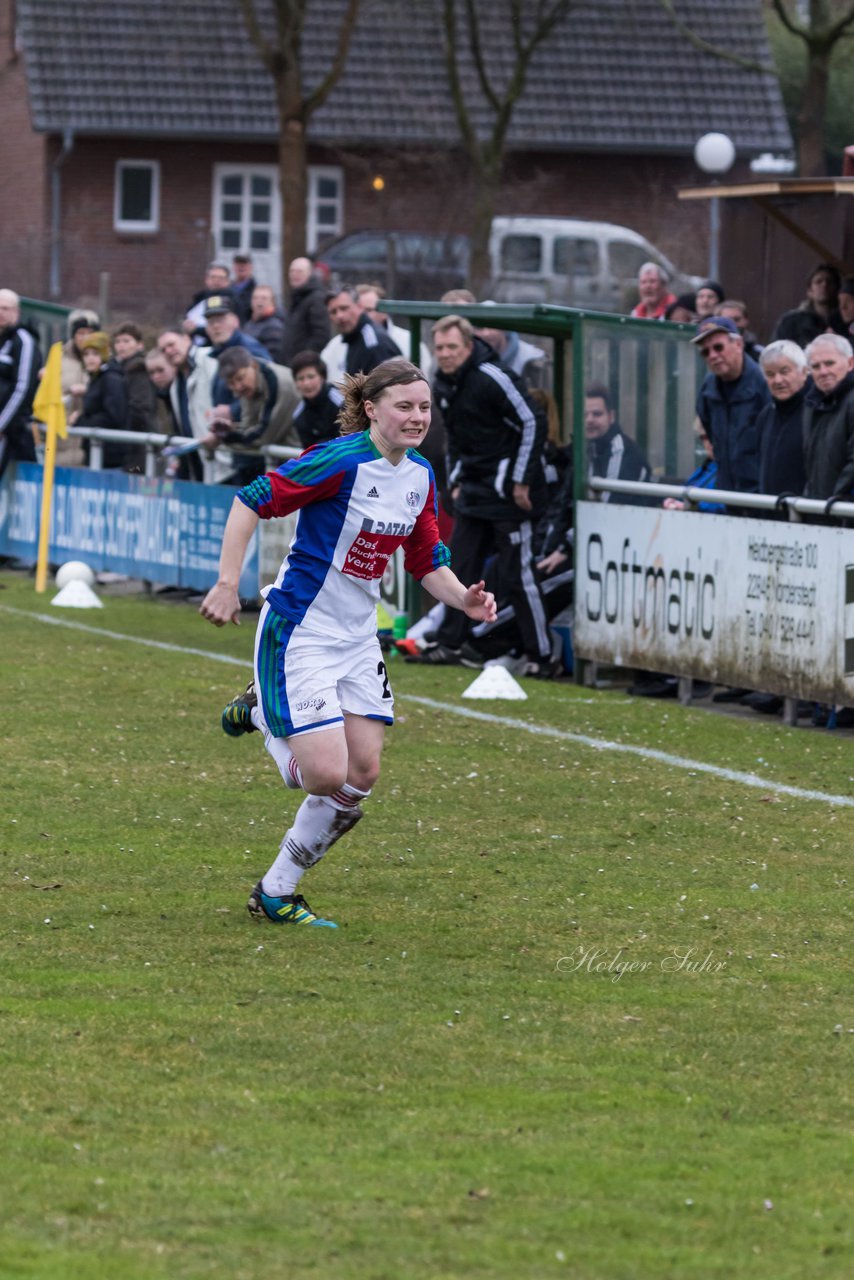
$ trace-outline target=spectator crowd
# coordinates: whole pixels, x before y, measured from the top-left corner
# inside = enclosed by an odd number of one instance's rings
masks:
[[[243,486],[268,469],[267,445],[309,449],[338,435],[342,376],[372,370],[389,358],[410,354],[410,335],[378,308],[384,291],[374,282],[328,287],[306,257],[289,263],[287,301],[279,306],[273,286],[255,279],[251,256],[238,252],[231,263],[212,262],[181,320],[154,336],[128,321],[106,332],[94,310],[72,310],[62,356],[62,396],[71,425],[175,437],[162,455],[168,476]],[[418,361],[434,386],[434,419],[424,449],[436,473],[444,535],[450,537],[454,565],[466,581],[485,575],[502,605],[497,624],[472,628],[462,613],[444,617],[441,606],[405,648],[413,662],[479,665],[498,652],[515,654],[522,675],[550,678],[563,669],[549,624],[572,599],[572,451],[561,439],[556,406],[547,388],[548,354],[516,333],[493,327],[476,328],[455,309],[476,300],[467,290],[454,290],[440,300],[449,310],[432,328],[432,346],[422,344]],[[691,294],[673,295],[662,267],[650,261],[640,268],[635,319],[695,324],[694,343],[706,370],[698,392],[695,423],[702,463],[688,480],[711,491],[704,510],[742,512],[714,501],[714,491],[808,496],[831,504],[854,494],[854,278],[841,279],[835,265],[819,264],[809,273],[802,302],[781,314],[764,346],[752,331],[746,304],[712,279]],[[36,433],[31,414],[43,356],[13,292],[0,288],[0,475],[11,460],[35,460]],[[621,427],[609,387],[587,385],[583,425],[589,476],[642,482],[652,477],[644,452]],[[102,441],[102,467],[140,473],[145,467],[145,448],[126,435]],[[59,443],[59,465],[86,465],[92,448],[89,438],[74,435]],[[639,672],[633,691],[669,697],[675,681]],[[601,499],[613,503],[649,501],[605,491]],[[748,690],[724,690],[718,697],[750,697]]]

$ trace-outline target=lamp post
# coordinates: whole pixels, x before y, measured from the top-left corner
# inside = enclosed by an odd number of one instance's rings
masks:
[[[710,132],[699,138],[694,148],[694,159],[699,168],[712,177],[714,182],[731,168],[735,159],[735,147],[728,135],[718,132]],[[720,207],[718,195],[713,195],[710,200],[709,279],[716,280],[719,274]]]

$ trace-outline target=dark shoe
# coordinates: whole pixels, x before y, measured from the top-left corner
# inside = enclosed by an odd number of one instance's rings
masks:
[[[752,692],[741,698],[739,703],[761,714],[776,715],[782,711],[784,699],[778,696],[759,692]]]
[[[743,696],[753,691],[745,688],[725,688],[712,695],[712,701],[715,703],[722,703],[739,702]]]
[[[519,674],[524,678],[544,679],[548,680],[556,678],[562,674],[564,669],[562,660],[558,658],[544,658],[536,661],[529,661]]]
[[[631,696],[666,698],[674,698],[678,696],[678,680],[674,677],[663,677],[656,680],[633,684],[627,691]]]
[[[460,652],[460,663],[465,667],[475,669],[479,669],[483,667],[485,659],[482,654],[469,642],[465,642],[461,647]]]
[[[406,655],[405,661],[409,662],[430,665],[462,665],[462,658],[460,649],[454,649],[439,643],[434,643],[424,648],[416,655]]]
[[[842,707],[835,711],[834,721],[828,720],[827,728],[849,728],[854,727],[854,708],[846,707]]]

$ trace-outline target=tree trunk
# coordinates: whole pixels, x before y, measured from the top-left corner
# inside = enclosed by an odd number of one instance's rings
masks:
[[[295,258],[306,254],[306,218],[308,189],[305,131],[298,78],[286,71],[281,74],[276,86],[279,123],[278,161],[281,203],[280,224],[281,272],[280,295],[284,300],[287,290],[287,266]]]
[[[471,252],[468,283],[471,290],[479,301],[491,292],[493,284],[489,250],[491,227],[500,186],[500,165],[489,163],[477,167],[475,178],[476,183],[471,221]]]
[[[818,48],[814,46],[808,49],[808,64],[801,109],[799,113],[798,144],[799,173],[801,177],[823,176],[826,170],[826,158],[824,134],[824,125],[827,107],[829,71],[831,48]]]

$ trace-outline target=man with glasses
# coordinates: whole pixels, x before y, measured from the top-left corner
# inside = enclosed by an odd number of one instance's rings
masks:
[[[743,339],[735,322],[728,317],[712,316],[703,319],[698,325],[694,342],[707,365],[708,372],[700,387],[697,402],[697,415],[712,444],[718,467],[717,487],[722,490],[758,492],[759,462],[758,438],[756,423],[761,410],[771,402],[770,391],[758,364],[745,353]]]

